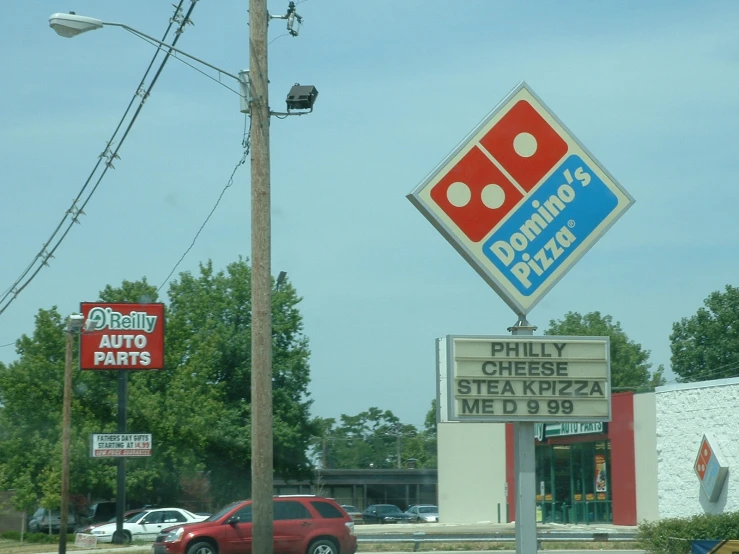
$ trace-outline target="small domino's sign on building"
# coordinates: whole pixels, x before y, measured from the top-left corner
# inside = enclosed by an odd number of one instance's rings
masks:
[[[720,496],[729,467],[725,462],[716,440],[709,434],[705,434],[702,439],[699,451],[694,465],[694,469],[703,490],[710,502],[715,502]]]
[[[472,133],[407,197],[492,287],[517,314],[526,314],[613,224],[633,204],[633,199],[551,112],[523,82],[474,129]]]

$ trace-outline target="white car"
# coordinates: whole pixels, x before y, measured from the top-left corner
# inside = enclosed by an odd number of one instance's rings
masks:
[[[134,541],[154,541],[161,530],[176,525],[202,521],[210,517],[206,515],[197,515],[181,508],[162,508],[147,510],[134,515],[123,522],[123,542],[128,544]],[[105,543],[113,542],[113,535],[116,530],[116,522],[96,526],[91,529],[89,534],[94,535],[98,542]]]
[[[432,505],[413,505],[405,512],[413,517],[413,521],[420,523],[438,523],[439,519],[439,510],[438,506]]]

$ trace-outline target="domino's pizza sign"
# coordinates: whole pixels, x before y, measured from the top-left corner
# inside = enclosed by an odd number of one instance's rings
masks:
[[[523,82],[492,112],[467,137],[408,197],[412,202],[495,290],[517,314],[526,314],[633,203],[633,199],[549,110]]]
[[[729,469],[719,448],[718,443],[713,436],[709,434],[705,434],[702,439],[699,451],[694,464],[694,470],[700,482],[707,499],[711,502],[717,501],[723,489],[724,482]]]

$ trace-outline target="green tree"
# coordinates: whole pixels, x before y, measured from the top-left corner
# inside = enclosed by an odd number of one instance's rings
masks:
[[[342,414],[338,424],[331,418],[314,420],[314,429],[322,431],[320,436],[314,436],[312,443],[314,453],[321,461],[325,460],[326,469],[343,469],[392,468],[397,466],[397,450],[396,445],[398,433],[402,433],[404,427],[396,416],[389,410],[383,411],[374,406],[365,411],[353,416]]]
[[[673,372],[679,376],[678,381],[689,382],[739,376],[739,289],[727,284],[724,291],[714,291],[704,301],[704,305],[692,317],[684,318],[673,324],[673,330],[670,336],[671,346],[671,363]]]
[[[647,389],[664,384],[663,369],[662,365],[653,373],[649,372],[652,365],[649,361],[650,352],[643,349],[641,345],[629,339],[619,322],[614,322],[610,315],[602,315],[597,311],[582,315],[576,312],[569,312],[560,320],[551,320],[545,335],[580,336],[610,336],[611,387],[616,391],[627,389],[632,390]]]
[[[4,405],[0,413],[0,435],[2,442],[0,449],[0,488],[15,488],[16,481],[26,504],[30,498],[52,502],[54,498],[44,498],[51,468],[56,468],[57,474],[61,465],[61,450],[60,446],[65,340],[62,330],[62,319],[55,307],[49,310],[40,310],[35,319],[35,330],[32,337],[22,336],[16,343],[16,349],[22,359],[7,365],[0,363],[0,404]]]
[[[215,506],[198,506],[205,510],[250,494],[250,294],[251,271],[247,263],[241,260],[216,273],[210,263],[201,266],[199,276],[184,273],[170,286],[165,333],[165,369],[161,371],[135,371],[128,374],[127,432],[152,433],[154,442],[152,457],[127,460],[127,498],[132,502],[167,504],[187,499],[202,502],[210,496]],[[59,502],[61,457],[61,416],[66,326],[56,308],[38,311],[34,335],[20,337],[15,346],[20,359],[8,365],[0,365],[0,487],[21,489],[25,501],[31,498],[50,507]],[[310,475],[310,464],[306,454],[309,437],[315,434],[310,418],[308,343],[302,332],[302,317],[297,307],[301,299],[288,281],[273,291],[273,370],[275,473],[290,478]],[[73,381],[70,489],[74,493],[87,493],[97,498],[111,498],[115,495],[116,461],[89,458],[89,434],[117,431],[117,371],[74,371]],[[157,302],[157,291],[143,279],[135,282],[126,281],[119,287],[106,286],[99,296],[103,302]]]
[[[424,429],[406,441],[404,451],[404,455],[406,459],[415,459],[417,468],[437,468],[437,417],[436,398],[431,402],[431,408],[427,413],[424,420]]]
[[[169,380],[147,383],[148,391],[155,387],[161,417],[172,439],[171,448],[180,450],[183,444],[189,444],[202,466],[191,468],[209,472],[213,496],[223,501],[250,495],[251,426],[251,269],[244,260],[229,264],[225,271],[215,272],[211,263],[200,265],[200,275],[183,274],[171,285],[167,326],[166,363]],[[303,334],[302,317],[297,307],[301,300],[288,280],[272,293],[273,359],[273,420],[275,473],[283,478],[309,476],[311,465],[307,456],[309,438],[315,434],[310,418],[308,340]],[[173,450],[172,456],[182,456]]]
[[[316,434],[311,441],[311,450],[318,468],[329,469],[389,469],[406,467],[409,459],[415,460],[416,468],[436,468],[436,415],[435,402],[427,415],[425,429],[420,432],[415,426],[403,423],[390,411],[372,407],[354,416],[342,414],[338,423],[334,418],[314,418],[313,423]]]

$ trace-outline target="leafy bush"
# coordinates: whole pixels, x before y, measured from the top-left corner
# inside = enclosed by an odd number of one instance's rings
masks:
[[[50,535],[47,533],[25,533],[23,539],[25,543],[40,544],[56,544],[59,540],[59,534],[54,534]],[[0,538],[15,541],[20,541],[20,532],[16,531],[6,531],[1,533],[0,534]],[[74,534],[69,534],[67,537],[67,544],[74,544],[75,539]]]
[[[638,528],[637,537],[640,547],[651,553],[668,554],[690,554],[692,540],[716,540],[739,539],[739,511],[721,514],[709,514],[699,515],[688,518],[674,518],[640,524]]]

